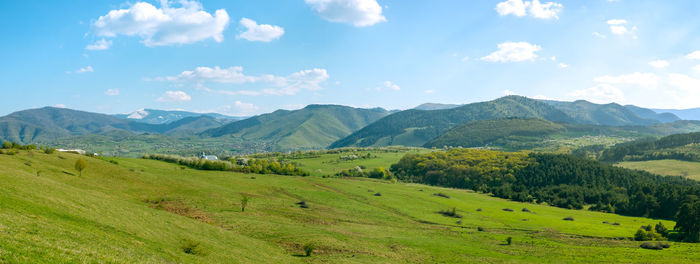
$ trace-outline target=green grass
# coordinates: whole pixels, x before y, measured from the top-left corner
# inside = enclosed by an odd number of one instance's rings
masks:
[[[537,262],[541,263],[594,262],[696,263],[700,261],[700,244],[671,243],[671,248],[658,251],[641,249],[638,242],[614,239],[620,237],[631,237],[640,225],[657,223],[657,220],[586,211],[579,211],[507,201],[472,192],[413,184],[391,183],[366,179],[349,179],[258,175],[185,169],[173,164],[150,160],[115,158],[117,165],[98,159],[86,158],[88,165],[80,178],[72,168],[79,155],[32,153],[23,151],[16,155],[0,155],[0,263],[407,263],[456,263],[481,262],[492,263]],[[456,208],[462,219],[446,217],[436,212]],[[317,246],[311,257],[303,257],[303,246],[309,242]],[[240,202],[243,194],[250,197],[246,211],[241,213]],[[294,203],[305,200],[310,209],[303,209]],[[195,246],[194,254],[186,254],[183,249]],[[507,237],[513,237],[512,246],[503,245]],[[448,194],[450,199],[434,196],[437,192]],[[673,222],[663,221],[666,226],[673,227]],[[571,215],[576,221],[563,221]],[[602,224],[604,220],[621,225]],[[505,212],[502,208],[511,208],[515,212]],[[532,213],[522,212],[527,207]]]
[[[351,153],[346,152],[335,154],[322,154],[317,157],[301,159],[293,159],[292,161],[297,162],[301,168],[310,172],[312,176],[334,175],[339,172],[359,166],[363,166],[369,169],[379,167],[383,167],[389,169],[390,165],[397,162],[405,155],[409,153],[418,154],[426,153],[433,150],[422,148],[412,148],[396,147],[394,148],[385,148],[378,150],[373,150],[357,148],[359,150]],[[341,160],[340,157],[354,154],[358,156],[363,156],[369,153],[372,158],[364,159],[360,158],[353,160]]]
[[[694,162],[674,160],[653,160],[649,161],[622,162],[616,165],[627,168],[647,171],[656,174],[667,176],[679,176],[700,181],[700,162]]]

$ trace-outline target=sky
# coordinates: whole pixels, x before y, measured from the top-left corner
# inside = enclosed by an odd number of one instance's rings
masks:
[[[700,1],[612,0],[567,1],[479,0],[253,0],[109,1],[74,0],[70,1],[4,1],[0,14],[0,91],[3,95],[0,115],[30,108],[50,106],[113,114],[131,112],[144,108],[220,113],[229,115],[248,116],[283,109],[297,109],[309,104],[338,104],[366,108],[409,109],[425,102],[459,104],[490,100],[512,94],[534,98],[572,101],[582,99],[598,103],[632,104],[644,107],[677,109],[700,107]]]

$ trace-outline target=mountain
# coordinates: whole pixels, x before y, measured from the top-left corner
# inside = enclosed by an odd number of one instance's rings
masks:
[[[597,104],[582,100],[571,102],[553,101],[545,100],[545,102],[564,112],[571,117],[576,120],[576,123],[583,124],[613,126],[629,126],[648,125],[663,122],[672,122],[681,119],[671,113],[665,113],[659,114],[651,110],[634,106],[623,106],[615,103],[605,104]]]
[[[272,113],[265,114],[238,121],[216,128],[205,131],[200,135],[210,137],[219,137],[230,135],[248,140],[258,140],[272,142],[271,150],[311,149],[324,148],[333,142],[391,113],[383,108],[363,109],[337,105],[310,105],[302,109],[290,111],[286,110],[278,110]]]
[[[455,108],[460,106],[462,105],[454,104],[449,104],[431,103],[424,103],[412,109],[419,110],[437,110],[450,109]]]
[[[682,110],[676,109],[651,109],[654,111],[658,113],[671,113],[675,115],[684,120],[700,120],[700,108],[693,108],[689,109],[680,109]]]
[[[209,116],[187,117],[175,122],[163,124],[151,124],[138,122],[109,115],[68,109],[49,107],[16,112],[0,118],[0,139],[26,144],[40,142],[47,143],[52,142],[60,138],[93,134],[106,134],[111,135],[135,133],[151,133],[181,135],[195,134],[211,128],[220,126],[227,122]]]
[[[354,146],[381,146],[394,145],[421,146],[437,136],[462,123],[470,121],[506,118],[514,117],[543,119],[558,122],[571,123],[575,121],[563,112],[546,103],[520,96],[507,96],[492,101],[468,104],[456,108],[430,111],[413,109],[399,112],[385,117],[346,137],[333,143],[330,147],[334,148]]]
[[[113,116],[125,119],[151,124],[164,124],[174,122],[189,117],[196,117],[205,116],[224,121],[235,121],[244,119],[246,117],[238,117],[228,116],[216,113],[198,113],[182,111],[174,111],[150,109],[142,109],[131,113],[125,114],[118,114]]]
[[[465,147],[478,147],[490,145],[504,145],[508,140],[521,141],[532,138],[533,141],[541,140],[546,136],[567,130],[563,125],[540,119],[507,118],[503,119],[483,120],[467,122],[457,126],[451,129],[435,139],[432,140],[423,146],[428,147],[458,146]]]

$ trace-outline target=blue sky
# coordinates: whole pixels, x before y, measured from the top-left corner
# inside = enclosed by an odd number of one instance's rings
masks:
[[[11,1],[3,4],[0,31],[4,39],[0,43],[0,86],[5,99],[0,106],[0,114],[41,106],[58,106],[104,113],[126,113],[142,108],[173,109],[241,115],[250,115],[273,111],[280,108],[295,109],[315,102],[405,110],[425,102],[464,103],[489,100],[509,94],[561,100],[585,99],[600,103],[614,102],[660,108],[683,108],[700,107],[700,21],[697,17],[699,1],[594,0],[582,1],[543,1],[501,0],[491,1],[323,0],[253,1],[231,0],[171,1]]]

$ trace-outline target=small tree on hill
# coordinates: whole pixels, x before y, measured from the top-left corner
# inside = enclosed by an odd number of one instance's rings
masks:
[[[244,195],[243,194],[241,201],[241,211],[244,212],[246,208],[250,198],[248,197],[250,196]]]
[[[74,166],[77,171],[79,172],[80,176],[82,176],[82,172],[87,166],[87,165],[86,161],[81,158],[77,160]]]

